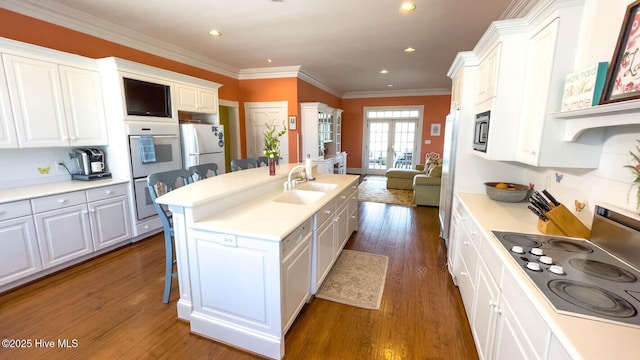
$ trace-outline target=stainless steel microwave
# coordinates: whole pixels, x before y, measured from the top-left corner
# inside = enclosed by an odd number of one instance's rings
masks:
[[[487,150],[487,146],[489,129],[490,111],[485,111],[487,112],[480,113],[476,115],[475,124],[473,149],[477,151],[486,152]]]

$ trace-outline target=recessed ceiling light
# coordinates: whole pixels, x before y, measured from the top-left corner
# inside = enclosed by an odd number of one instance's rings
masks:
[[[272,61],[272,59],[267,59],[267,62],[271,63]]]
[[[394,85],[392,84],[388,84],[387,87],[394,87]]]
[[[402,4],[399,10],[406,13],[410,12],[416,9],[416,5],[410,2],[407,2]]]
[[[221,33],[217,30],[211,30],[210,32],[209,30],[209,35],[216,37],[220,37],[221,35]]]
[[[383,69],[379,72],[382,74],[387,74],[389,71],[385,69]]]
[[[415,48],[409,47],[405,49],[404,48],[404,52],[411,53],[411,52],[415,52],[417,50],[413,49]]]

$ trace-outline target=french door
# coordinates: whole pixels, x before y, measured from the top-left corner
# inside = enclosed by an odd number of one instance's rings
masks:
[[[366,121],[363,166],[366,174],[384,174],[387,169],[394,167],[411,169],[419,160],[416,154],[420,154],[420,129],[421,111],[415,110],[391,111],[365,110]]]

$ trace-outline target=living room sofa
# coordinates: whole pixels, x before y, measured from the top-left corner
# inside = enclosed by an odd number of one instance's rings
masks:
[[[430,206],[439,206],[442,170],[442,161],[439,159],[429,159],[425,165],[420,164],[415,166],[415,169],[392,168],[386,171],[387,182],[386,187],[390,189],[412,190],[414,203],[417,205]]]
[[[393,168],[387,170],[385,174],[387,178],[386,188],[390,189],[413,190],[413,182],[414,176],[422,174],[423,176],[425,173],[423,164],[415,165],[415,169]]]

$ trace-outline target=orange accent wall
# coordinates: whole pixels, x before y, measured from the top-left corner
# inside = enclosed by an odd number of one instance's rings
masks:
[[[288,115],[298,115],[297,85],[296,78],[280,78],[276,79],[264,79],[242,80],[239,87],[240,91],[240,98],[245,102],[259,102],[282,101],[288,101]],[[296,141],[300,129],[298,126],[297,130],[288,130],[289,152],[289,162],[299,162],[297,151]],[[239,111],[242,149],[242,156],[246,157],[246,139],[245,112],[244,107],[241,103]]]
[[[436,152],[442,155],[443,151],[445,118],[450,108],[450,95],[438,95],[436,96],[420,96],[350,99],[342,99],[343,116],[342,129],[343,150],[348,152],[348,168],[362,168],[363,133],[364,119],[364,107],[385,106],[407,106],[424,105],[420,159],[415,159],[417,163],[423,162],[427,152]],[[430,128],[433,123],[441,123],[441,131],[440,136],[430,136]],[[431,140],[431,144],[425,145],[424,140]]]
[[[299,102],[318,102],[323,103],[333,108],[341,109],[341,98],[338,97],[311,84],[303,80],[298,79],[298,96]]]

